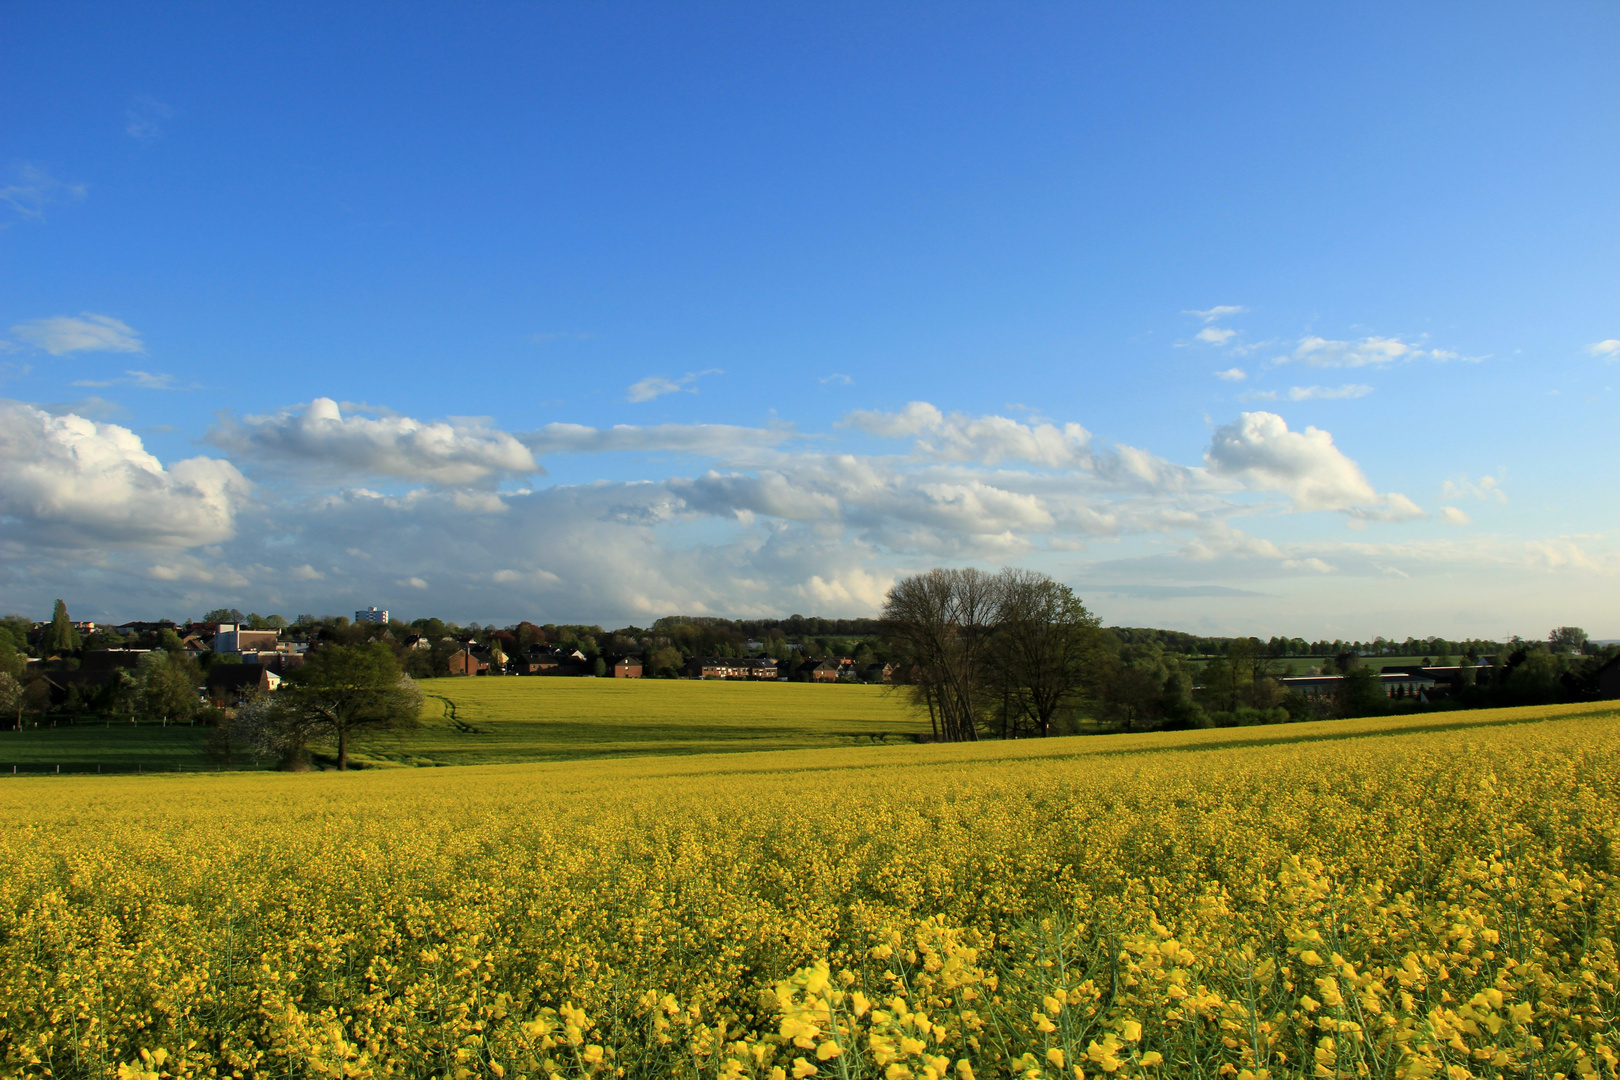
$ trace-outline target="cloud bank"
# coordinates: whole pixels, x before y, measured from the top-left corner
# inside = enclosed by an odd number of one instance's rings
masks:
[[[1406,580],[1445,572],[1443,552],[1538,574],[1620,574],[1612,544],[1576,538],[1530,545],[1480,536],[1459,508],[1442,506],[1432,518],[1401,493],[1382,491],[1327,430],[1294,429],[1276,412],[1250,411],[1212,429],[1199,461],[1185,465],[1131,445],[1103,445],[1080,423],[948,412],[922,400],[891,410],[855,410],[827,434],[731,425],[592,426],[556,423],[528,432],[505,432],[486,420],[424,420],[373,410],[367,416],[322,397],[309,405],[218,424],[208,439],[230,459],[192,458],[166,466],[128,428],[12,402],[0,413],[0,582],[12,596],[68,592],[103,582],[123,596],[203,610],[227,601],[295,613],[374,603],[462,618],[643,621],[665,614],[872,614],[894,576],[941,563],[1020,561],[1140,603],[1272,604],[1286,581],[1319,590],[1349,580]],[[1274,519],[1335,514],[1339,528],[1394,530],[1430,519],[1450,546],[1425,547],[1398,533],[1367,541],[1270,539]],[[543,456],[632,455],[648,478],[536,485]],[[1500,498],[1496,481],[1460,479],[1442,497]],[[253,473],[305,483],[249,484]]]

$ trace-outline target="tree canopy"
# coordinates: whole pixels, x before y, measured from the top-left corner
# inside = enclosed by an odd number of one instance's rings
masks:
[[[65,603],[62,599],[56,599],[52,619],[45,632],[41,647],[45,655],[60,654],[75,652],[80,648],[81,642],[80,635],[69,617]]]
[[[309,652],[303,665],[289,674],[281,689],[274,696],[270,719],[280,731],[285,747],[298,756],[311,739],[335,738],[338,770],[346,770],[351,739],[362,730],[415,725],[424,697],[414,681],[402,673],[392,650],[380,641],[357,645],[324,645]]]

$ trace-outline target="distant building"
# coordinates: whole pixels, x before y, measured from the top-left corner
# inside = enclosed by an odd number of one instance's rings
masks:
[[[354,617],[354,623],[364,623],[387,624],[389,620],[389,612],[385,609],[379,609],[373,606],[364,611],[356,611]]]
[[[617,660],[613,663],[611,671],[614,678],[643,678],[643,665],[640,658],[632,657],[625,657]]]
[[[842,671],[838,661],[826,659],[819,661],[807,661],[799,667],[797,674],[802,681],[819,682],[838,682]]]
[[[689,677],[699,679],[774,680],[778,679],[778,663],[772,658],[741,658],[695,657],[686,662],[686,672]]]
[[[577,649],[566,651],[535,644],[529,647],[518,665],[518,673],[527,675],[576,676],[582,674],[585,655]]]
[[[237,624],[220,624],[218,632],[214,636],[212,642],[212,651],[216,653],[241,653],[265,651],[273,651],[278,647],[279,631],[272,629],[254,630],[241,627]]]
[[[880,664],[875,663],[867,666],[861,673],[861,681],[869,683],[889,683],[893,681],[894,666],[888,663]]]
[[[1427,701],[1440,681],[1420,668],[1413,670],[1387,668],[1378,675],[1385,697],[1414,697]],[[1345,679],[1343,675],[1287,676],[1278,680],[1286,690],[1312,699],[1337,697],[1341,692]],[[1450,693],[1451,684],[1447,683],[1445,692]]]

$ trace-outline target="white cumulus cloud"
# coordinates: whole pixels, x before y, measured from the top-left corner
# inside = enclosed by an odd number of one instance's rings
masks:
[[[1238,420],[1217,429],[1204,460],[1212,473],[1237,480],[1251,489],[1283,491],[1300,510],[1342,509],[1375,503],[1379,497],[1358,466],[1335,446],[1330,433],[1311,426],[1300,432],[1290,431],[1282,417],[1269,412],[1244,412]]]
[[[1232,338],[1237,335],[1237,331],[1231,329],[1209,326],[1202,329],[1195,335],[1195,339],[1202,342],[1219,346],[1224,345]]]
[[[916,450],[921,455],[947,461],[978,462],[991,466],[1004,461],[1019,461],[1052,467],[1073,467],[1087,465],[1091,462],[1090,435],[1080,424],[1025,423],[996,415],[973,417],[958,413],[947,415],[928,402],[911,402],[898,412],[854,411],[846,417],[842,424],[886,438],[916,437]]]
[[[1592,344],[1586,347],[1586,351],[1590,355],[1612,361],[1620,359],[1620,339],[1607,339]]]
[[[272,465],[303,464],[332,472],[413,480],[440,485],[486,485],[504,477],[543,472],[530,450],[514,436],[474,420],[425,422],[404,416],[344,416],[337,402],[329,398],[317,398],[302,410],[221,422],[208,433],[209,441],[239,457]]]
[[[41,536],[50,542],[75,548],[127,545],[186,547],[219,542],[233,536],[236,509],[252,488],[230,462],[202,457],[181,461],[168,468],[144,449],[141,439],[125,427],[96,422],[74,414],[57,416],[18,402],[0,402],[0,519],[9,519],[0,529]]]
[[[1242,369],[1238,367],[1233,367],[1222,371],[1218,371],[1214,373],[1217,378],[1227,381],[1241,381],[1247,379],[1247,373]]]

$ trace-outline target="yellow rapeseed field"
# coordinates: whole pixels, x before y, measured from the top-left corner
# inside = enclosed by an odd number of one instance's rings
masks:
[[[1616,1077],[1620,718],[1612,709],[1517,711],[1125,737],[335,774],[23,779],[0,784],[0,1072],[8,1076],[101,1077],[1129,1077]]]

